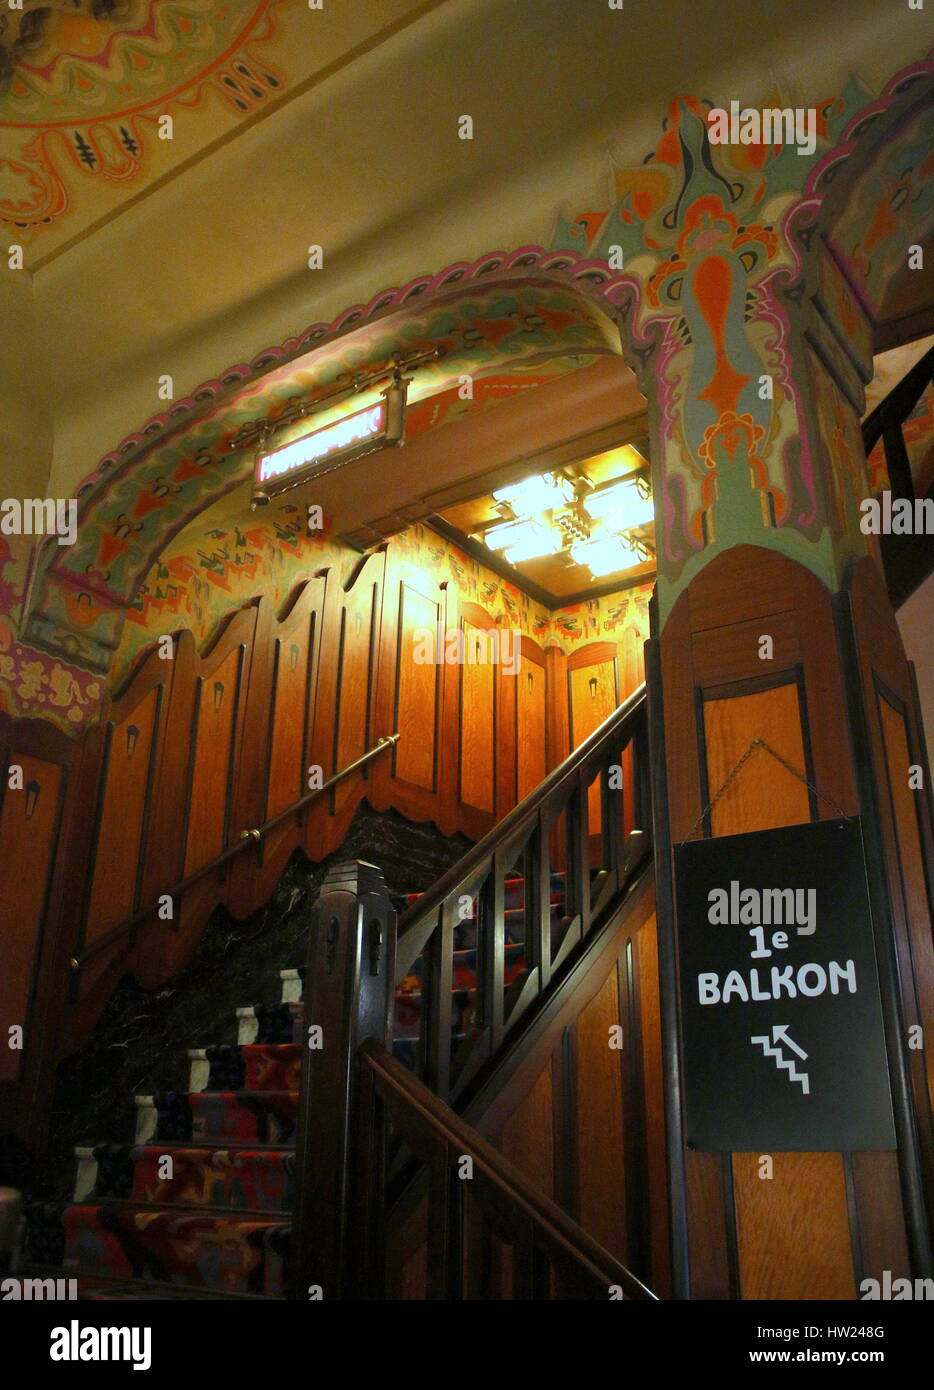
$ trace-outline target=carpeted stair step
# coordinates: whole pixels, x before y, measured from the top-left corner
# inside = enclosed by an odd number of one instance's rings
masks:
[[[222,1092],[206,1091],[184,1094],[168,1092],[136,1097],[137,1115],[136,1143],[139,1147],[157,1142],[205,1145],[264,1145],[278,1147],[294,1145],[300,1093],[296,1091]]]
[[[224,1044],[189,1050],[189,1092],[212,1091],[282,1091],[297,1090],[300,1084],[301,1050],[297,1043],[280,1044]]]
[[[103,1144],[76,1150],[78,1165],[74,1202],[81,1205],[113,1199],[131,1200],[142,1204],[224,1208],[237,1211],[288,1213],[293,1203],[295,1158],[293,1150],[151,1145],[138,1146]]]
[[[62,1263],[65,1275],[110,1275],[125,1278],[152,1279],[164,1284],[178,1284],[225,1293],[249,1293],[275,1297],[284,1295],[290,1233],[289,1224],[255,1215],[237,1215],[208,1210],[192,1212],[131,1205],[103,1204],[67,1207],[62,1214],[64,1257]]]
[[[302,1013],[300,1004],[276,1002],[249,1006],[237,1009],[238,1029],[237,1043],[241,1045],[248,1044],[266,1045],[271,1044],[293,1044],[302,1042]]]
[[[30,1259],[78,1278],[81,1299],[208,1298],[278,1298],[284,1295],[290,1231],[288,1214],[294,1204],[295,1144],[304,1035],[303,969],[279,971],[279,999],[237,1009],[237,1043],[212,1045],[188,1051],[188,1090],[136,1097],[137,1121],[134,1144],[105,1143],[76,1150],[78,1169],[74,1203],[38,1207],[30,1222]],[[477,992],[477,905],[473,915],[456,926],[452,981],[452,1045],[469,1035]],[[409,1065],[415,1065],[422,1015],[422,961],[420,957],[395,993],[394,1052]],[[504,990],[525,970],[525,882],[515,876],[506,882]],[[559,940],[566,924],[564,874],[550,878],[552,942]],[[419,899],[414,893],[396,901],[400,912]]]

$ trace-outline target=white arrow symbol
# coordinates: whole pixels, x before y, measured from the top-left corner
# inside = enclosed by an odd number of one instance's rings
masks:
[[[772,1025],[772,1035],[773,1043],[777,1044],[780,1038],[805,1061],[809,1054],[805,1051],[793,1041],[788,1032],[788,1025]]]
[[[765,1055],[774,1058],[777,1068],[787,1070],[790,1080],[801,1083],[803,1095],[809,1094],[809,1077],[807,1073],[798,1071],[793,1060],[785,1057],[778,1045],[779,1037],[785,1042],[804,1060],[808,1055],[791,1039],[787,1031],[787,1025],[772,1025],[772,1042],[767,1035],[751,1036],[751,1042],[762,1047]]]

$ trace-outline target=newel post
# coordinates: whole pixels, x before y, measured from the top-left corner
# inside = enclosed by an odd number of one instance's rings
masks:
[[[297,1202],[293,1232],[292,1296],[296,1299],[365,1297],[372,1292],[380,1246],[379,1229],[382,1206],[382,1141],[376,1107],[356,1056],[361,1042],[372,1038],[391,1048],[396,916],[380,869],[359,861],[340,864],[330,870],[314,906],[305,979],[304,1046],[296,1159]]]

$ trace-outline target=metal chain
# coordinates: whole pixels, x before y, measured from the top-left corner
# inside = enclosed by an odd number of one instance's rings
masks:
[[[841,818],[848,818],[846,812],[831,798],[823,793],[807,779],[805,775],[774,749],[763,739],[755,737],[714,796],[704,808],[682,843],[689,841],[737,776],[742,768],[757,748],[762,748],[787,769],[816,796],[833,808]]]

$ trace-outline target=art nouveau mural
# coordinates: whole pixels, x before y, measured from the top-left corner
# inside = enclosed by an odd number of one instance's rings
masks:
[[[44,255],[83,230],[93,220],[176,164],[182,148],[185,157],[227,132],[281,90],[288,79],[276,53],[283,11],[296,8],[297,0],[257,0],[219,5],[213,0],[127,0],[108,14],[102,6],[96,18],[88,6],[51,5],[41,25],[13,48],[13,68],[4,85],[0,127],[0,220],[15,228]],[[183,112],[198,119],[182,121],[170,144],[159,120]]]
[[[888,240],[898,240],[906,198],[920,227],[931,211],[924,187],[924,97],[934,79],[930,60],[898,74],[874,102],[855,84],[819,105],[813,160],[787,145],[711,145],[705,115],[711,103],[688,95],[670,102],[655,151],[642,165],[618,171],[612,207],[560,221],[552,247],[498,252],[389,289],[217,376],[143,425],[98,463],[79,490],[80,528],[76,546],[45,545],[28,583],[10,550],[2,562],[3,581],[26,616],[4,618],[1,678],[9,707],[24,711],[34,696],[70,691],[67,719],[75,726],[92,716],[93,692],[142,645],[150,615],[179,603],[206,625],[234,554],[241,570],[266,563],[266,581],[296,540],[288,523],[207,537],[197,560],[171,554],[171,541],[204,509],[245,482],[251,455],[235,446],[239,430],[261,416],[273,421],[299,395],[309,399],[397,352],[438,347],[440,357],[420,378],[411,424],[419,432],[469,409],[488,409],[510,393],[619,348],[637,370],[651,407],[662,622],[691,576],[724,548],[745,541],[766,545],[802,562],[832,587],[865,539],[849,524],[868,488],[857,427],[871,366],[867,309],[853,288],[869,275],[877,294],[892,266]],[[857,172],[855,221],[839,194],[851,159]],[[464,373],[486,385],[471,402],[460,401],[455,384]],[[173,563],[184,568],[193,592],[183,599]],[[890,142],[901,150],[898,178],[886,150]]]

